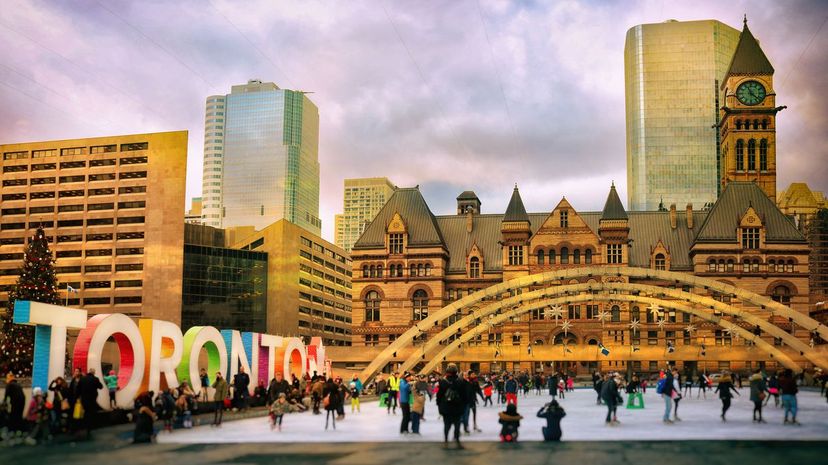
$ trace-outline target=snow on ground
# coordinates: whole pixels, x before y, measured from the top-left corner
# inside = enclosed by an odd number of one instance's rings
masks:
[[[605,427],[606,406],[597,406],[595,392],[590,389],[578,389],[560,401],[567,413],[562,423],[563,440],[722,440],[729,439],[776,440],[828,440],[828,403],[815,392],[801,392],[798,396],[800,426],[783,425],[783,410],[773,406],[773,398],[764,409],[765,424],[752,423],[753,404],[749,399],[749,389],[743,388],[740,397],[734,398],[725,423],[720,420],[721,401],[709,392],[706,399],[697,399],[695,389],[690,398],[686,397],[680,402],[678,414],[682,421],[671,425],[661,423],[665,403],[651,388],[644,396],[646,409],[639,410],[618,409],[619,426]],[[390,415],[374,401],[363,404],[361,413],[350,414],[350,405],[346,405],[346,419],[337,423],[337,429],[325,431],[325,415],[306,413],[285,415],[282,432],[271,431],[268,417],[263,417],[227,422],[220,428],[205,426],[159,434],[158,443],[344,442],[442,441],[442,423],[433,400],[427,404],[425,414],[427,421],[421,424],[421,436],[399,434],[401,413]],[[551,399],[546,395],[532,394],[518,400],[518,412],[524,416],[520,430],[520,441],[542,441],[541,427],[546,421],[536,417],[537,410]],[[461,437],[465,441],[497,441],[500,430],[496,415],[505,406],[478,407],[478,426],[483,432]]]

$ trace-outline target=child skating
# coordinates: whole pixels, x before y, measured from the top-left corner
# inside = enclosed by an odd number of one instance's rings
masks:
[[[280,393],[278,398],[273,402],[270,408],[271,430],[276,429],[281,432],[283,415],[289,407],[285,393]]]

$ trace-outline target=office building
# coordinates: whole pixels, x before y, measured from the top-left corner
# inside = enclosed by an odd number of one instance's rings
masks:
[[[369,178],[345,179],[344,184],[343,214],[335,215],[335,241],[338,246],[348,252],[370,222],[394,192],[395,186],[385,177],[379,178]]]
[[[232,86],[230,94],[207,97],[206,101],[203,182],[203,217],[205,225],[227,228],[241,226],[252,226],[258,231],[280,219],[286,219],[316,234],[320,234],[321,224],[319,217],[318,109],[303,92],[281,89],[273,83],[251,80],[247,84]]]
[[[185,223],[194,224],[202,224],[202,197],[193,197],[190,210],[187,211],[185,215]]]
[[[8,292],[16,283],[26,244],[39,225],[43,226],[56,257],[55,267],[63,297],[67,284],[79,292],[68,296],[68,306],[80,306],[92,313],[123,313],[133,317],[155,318],[180,323],[183,254],[185,183],[188,135],[186,131],[0,145],[2,173],[0,232],[0,300],[8,300]]]
[[[633,210],[655,210],[664,205],[692,203],[698,207],[714,203],[720,191],[721,168],[717,130],[718,107],[725,102],[720,89],[739,40],[739,31],[715,20],[680,22],[671,20],[664,23],[636,25],[627,32],[624,55],[625,65],[627,187],[629,208]]]

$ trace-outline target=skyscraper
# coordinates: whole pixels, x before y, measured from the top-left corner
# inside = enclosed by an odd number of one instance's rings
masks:
[[[739,31],[720,22],[712,20],[680,22],[672,20],[664,23],[636,25],[627,32],[625,47],[625,86],[626,102],[628,206],[632,210],[655,210],[661,205],[692,203],[699,206],[714,202],[718,196],[721,163],[716,128],[719,107],[723,103],[720,88],[739,40]]]
[[[344,183],[344,190],[343,213],[335,216],[335,239],[336,245],[349,252],[354,243],[358,240],[365,228],[373,219],[393,193],[396,188],[386,177],[379,178],[368,178],[346,179]]]
[[[281,89],[273,83],[251,80],[245,85],[232,86],[230,95],[208,97],[206,103],[204,169],[202,196],[204,224],[217,227],[253,226],[258,230],[284,218],[316,234],[320,234],[321,224],[319,217],[318,109],[303,92]]]

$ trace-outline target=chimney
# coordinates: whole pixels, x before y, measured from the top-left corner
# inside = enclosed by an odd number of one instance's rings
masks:
[[[474,213],[472,208],[468,208],[466,212],[466,229],[467,233],[471,233],[473,229],[473,213]]]
[[[671,228],[676,230],[677,226],[677,216],[676,205],[674,202],[670,207],[669,211]]]
[[[692,230],[694,224],[693,220],[693,205],[692,203],[688,203],[686,207],[686,218],[687,228]]]

